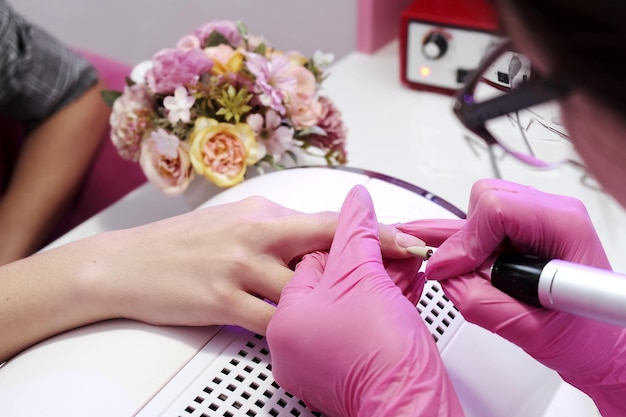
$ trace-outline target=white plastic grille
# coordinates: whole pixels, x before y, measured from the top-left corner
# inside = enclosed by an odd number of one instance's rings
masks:
[[[445,347],[458,328],[464,321],[459,311],[445,295],[439,283],[435,281],[427,281],[425,285],[423,293],[417,305],[417,308],[434,338],[440,352]]]
[[[266,341],[261,335],[241,333],[223,353],[224,360],[216,362],[215,370],[219,370],[214,376],[203,381],[204,387],[185,408],[183,416],[220,416],[229,417],[237,415],[254,416],[277,416],[282,415],[301,416],[305,415],[306,406],[290,394],[281,389],[271,376],[271,365]]]
[[[307,408],[302,401],[288,393],[277,384],[273,378],[271,370],[271,357],[265,338],[239,328],[224,326],[200,351],[153,399],[136,417],[267,417],[305,417],[322,416]],[[428,281],[417,307],[441,351],[464,320],[458,311],[444,295],[438,283]]]

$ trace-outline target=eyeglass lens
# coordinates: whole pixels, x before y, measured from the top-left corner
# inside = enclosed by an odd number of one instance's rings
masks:
[[[573,153],[573,147],[568,137],[560,117],[559,104],[554,100],[533,107],[516,110],[499,117],[491,119],[485,122],[485,127],[494,138],[510,153],[523,160],[532,161],[533,165],[542,165],[549,166],[561,163],[570,158]],[[534,74],[528,58],[522,54],[507,51],[498,57],[480,76],[473,92],[473,100],[475,105],[499,96],[510,94],[522,89],[530,82]]]

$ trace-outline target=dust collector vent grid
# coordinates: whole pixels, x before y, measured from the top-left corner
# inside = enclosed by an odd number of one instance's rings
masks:
[[[428,281],[425,286],[424,291],[417,305],[417,308],[438,345],[440,351],[453,333],[459,323],[463,320],[458,310],[449,299],[445,296],[439,283],[435,281]]]
[[[192,390],[188,390],[187,400],[182,412],[176,414],[181,417],[194,416],[207,417],[222,416],[226,417],[243,416],[253,417],[258,416],[321,416],[307,409],[304,403],[282,389],[272,378],[270,356],[266,341],[262,336],[232,329],[224,328],[216,337],[226,330],[237,333],[234,340],[203,374],[205,377],[199,379]]]
[[[295,417],[305,417],[322,416],[307,408],[302,401],[283,390],[274,380],[272,374],[270,353],[265,338],[251,333],[239,328],[223,327],[205,346],[202,350],[183,370],[193,372],[180,372],[136,417],[153,417],[157,415],[169,417]],[[444,295],[438,283],[429,281],[417,306],[440,350],[464,320],[458,311]]]

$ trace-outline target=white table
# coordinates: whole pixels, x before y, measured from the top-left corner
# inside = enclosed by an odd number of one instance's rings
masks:
[[[466,208],[471,186],[476,179],[493,176],[485,153],[477,157],[467,146],[463,138],[464,131],[450,112],[450,97],[409,90],[399,83],[398,43],[394,42],[373,55],[353,53],[334,65],[330,76],[325,83],[327,91],[342,111],[349,130],[349,165],[382,173],[417,185],[436,194],[462,209]],[[49,415],[79,415],[76,408],[100,401],[103,391],[120,400],[118,404],[101,404],[112,416],[136,406],[130,403],[150,392],[155,392],[188,361],[203,344],[212,329],[187,329],[155,328],[125,321],[112,321],[73,331],[45,342],[26,352],[0,369],[0,398],[6,399],[19,394],[20,387],[29,387],[37,401],[56,405],[58,409],[48,408]],[[606,195],[583,187],[575,170],[567,166],[547,172],[530,169],[509,158],[500,164],[504,178],[531,185],[541,190],[575,196],[585,202],[616,271],[626,271],[626,259],[620,252],[626,242],[620,231],[626,229],[626,213]],[[200,203],[208,196],[165,197],[149,183],[130,194],[119,202],[58,240],[53,246],[108,230],[133,226],[188,211]],[[65,368],[63,363],[49,364],[46,359],[51,351],[69,356],[79,355],[88,367],[98,360],[105,376],[97,381],[85,381],[85,390],[74,395],[76,403],[59,405],[55,391]],[[546,417],[563,415],[587,417],[597,415],[588,399],[564,383],[555,398]],[[110,335],[115,335],[117,342],[126,344],[139,358],[142,352],[151,352],[144,359],[131,363],[120,363],[118,357],[107,355],[105,342]],[[118,384],[119,372],[143,374],[145,383],[140,386]],[[55,368],[60,378],[49,377],[33,382],[32,376],[42,364]],[[81,378],[80,368],[74,368],[68,378]],[[68,349],[63,339],[81,340]],[[0,416],[7,404],[0,401]]]

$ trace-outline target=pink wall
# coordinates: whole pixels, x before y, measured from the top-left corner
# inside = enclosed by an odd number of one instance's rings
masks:
[[[365,53],[372,53],[389,42],[398,37],[399,33],[400,18],[401,12],[411,4],[414,0],[358,0],[357,5],[357,51]]]

